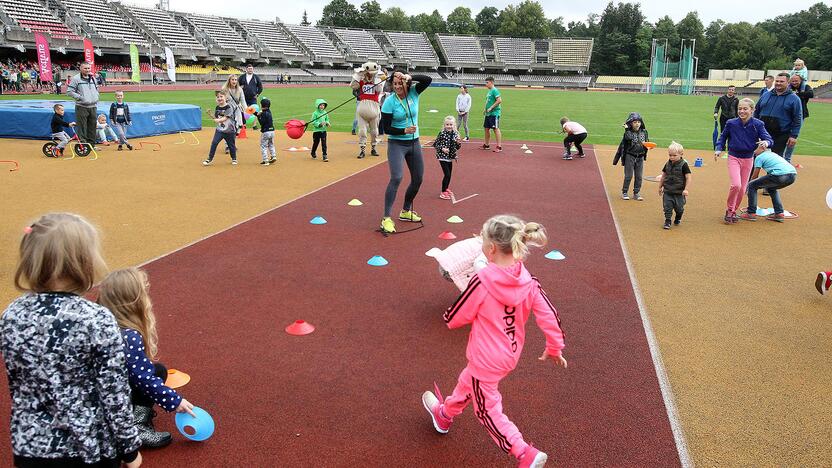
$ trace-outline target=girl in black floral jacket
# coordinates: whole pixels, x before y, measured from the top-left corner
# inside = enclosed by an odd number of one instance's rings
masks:
[[[15,466],[22,467],[94,465],[101,467],[119,467],[122,463],[131,468],[141,465],[138,432],[134,425],[121,333],[114,317],[107,309],[82,297],[105,272],[106,266],[101,256],[97,231],[86,220],[74,214],[58,213],[45,215],[25,230],[20,246],[20,259],[15,275],[15,286],[26,293],[9,305],[0,319],[0,345],[6,368],[11,398],[10,432]]]
[[[456,127],[455,117],[447,116],[444,120],[443,130],[438,134],[433,144],[436,151],[436,156],[440,163],[444,176],[442,182],[442,189],[440,195],[440,199],[452,199],[453,194],[449,188],[452,172],[452,164],[457,158],[457,152],[461,147],[461,139]]]

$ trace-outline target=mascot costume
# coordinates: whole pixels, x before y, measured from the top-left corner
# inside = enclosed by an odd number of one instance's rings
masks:
[[[360,152],[358,158],[364,158],[369,128],[371,147],[371,155],[380,156],[376,150],[376,142],[380,119],[380,97],[383,93],[384,82],[386,81],[386,74],[382,71],[377,63],[371,62],[366,62],[359,68],[355,69],[350,85],[356,95],[359,102],[356,111],[356,119],[358,119]]]

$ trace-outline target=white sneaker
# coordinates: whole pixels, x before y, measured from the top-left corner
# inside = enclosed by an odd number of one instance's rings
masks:
[[[213,162],[214,161],[210,160],[207,159],[202,162],[203,167],[204,166],[208,166],[212,164]]]
[[[623,193],[621,196],[621,199],[624,200],[630,200],[630,198],[627,193]]]
[[[236,159],[234,160],[232,160],[231,163],[233,165],[237,165],[238,163]]]

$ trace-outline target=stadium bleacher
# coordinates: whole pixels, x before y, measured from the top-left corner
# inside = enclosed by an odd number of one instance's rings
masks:
[[[424,33],[400,32],[387,32],[386,34],[392,43],[399,52],[402,58],[405,58],[413,63],[420,63],[438,66],[439,62],[438,56],[430,43]]]
[[[218,16],[214,16],[191,14],[182,14],[182,17],[198,30],[205,34],[207,38],[221,48],[235,50],[239,52],[255,54],[256,50],[249,43],[244,40],[234,28],[224,20]]]
[[[573,67],[584,70],[589,68],[594,42],[592,39],[586,40],[564,39],[551,39],[550,62],[560,68],[569,69]]]
[[[335,69],[307,69],[306,71],[310,74],[314,76],[329,77],[350,77],[354,74],[353,70]]]
[[[46,9],[38,2],[22,0],[0,0],[0,6],[6,15],[18,23],[18,25],[33,32],[39,32],[47,34],[53,38],[57,39],[76,40],[82,40],[79,36],[69,28],[59,19]]]
[[[384,61],[388,58],[387,56],[373,35],[368,30],[343,29],[333,28],[332,32],[354,52],[357,58],[364,60]]]
[[[438,41],[449,64],[480,64],[484,61],[483,53],[479,39],[475,36],[464,36],[437,34]]]
[[[325,35],[321,29],[311,26],[294,25],[284,24],[283,26],[300,42],[311,52],[316,59],[344,59],[343,54],[340,53],[335,46]]]
[[[508,65],[518,65],[526,67],[534,63],[533,50],[531,39],[525,38],[495,37],[494,40],[500,61]]]
[[[199,42],[191,35],[179,24],[175,20],[171,13],[167,11],[156,9],[149,9],[126,4],[122,6],[139,21],[145,30],[153,32],[167,46],[171,48],[176,48],[207,51],[206,46]]]
[[[128,44],[147,47],[149,43],[148,39],[127,19],[117,13],[108,2],[101,0],[63,0],[69,14],[79,17],[95,30],[93,32],[106,39],[113,39],[120,40]]]
[[[276,23],[252,19],[236,20],[236,23],[240,25],[248,35],[252,35],[269,51],[280,53],[290,57],[297,57],[305,59],[306,55]]]

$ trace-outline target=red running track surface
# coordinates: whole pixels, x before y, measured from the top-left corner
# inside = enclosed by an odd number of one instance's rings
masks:
[[[541,331],[530,320],[525,353],[516,370],[501,382],[504,409],[530,442],[550,455],[552,466],[678,466],[679,459],[626,266],[594,156],[562,162],[559,150],[539,148],[530,156],[515,148],[499,155],[466,146],[456,164],[451,187],[460,198],[476,192],[480,195],[456,204],[438,198],[441,172],[431,150],[425,150],[426,176],[415,208],[425,217],[424,229],[384,238],[377,231],[388,174],[386,165],[377,166],[147,265],[160,334],[160,360],[191,375],[192,381],[180,390],[184,396],[213,415],[218,427],[212,439],[202,443],[188,442],[177,433],[170,448],[143,451],[147,466],[512,466],[515,461],[499,450],[468,408],[444,437],[435,432],[419,398],[436,381],[447,395],[464,367],[467,329],[449,331],[441,316],[459,292],[438,274],[436,262],[423,254],[433,246],[444,248],[451,243],[436,237],[447,229],[461,238],[479,232],[482,222],[493,214],[509,212],[546,225],[551,241],[545,250],[535,249],[526,266],[539,278],[559,312],[566,332],[567,371],[536,359],[545,344]],[[316,325],[315,333],[301,337],[287,335],[282,329],[297,318]],[[4,441],[0,457],[8,461],[8,392],[3,388]],[[160,414],[157,426],[175,432],[172,415]],[[565,261],[545,260],[543,254],[554,247],[566,255]],[[372,268],[365,261],[382,254],[391,264]],[[395,207],[398,212],[409,176],[405,175]],[[315,215],[328,219],[324,226],[307,223]],[[463,225],[444,222],[452,214],[464,218]],[[346,206],[353,197],[364,201],[363,207]],[[397,221],[399,229],[411,226]]]

